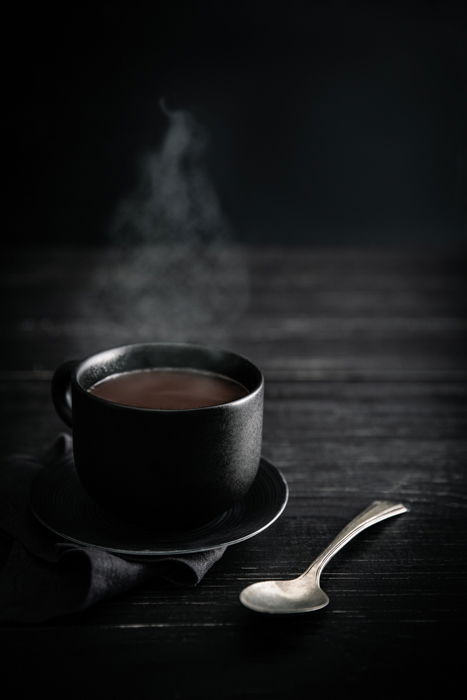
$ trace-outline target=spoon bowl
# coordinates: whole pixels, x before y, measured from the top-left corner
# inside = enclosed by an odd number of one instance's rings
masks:
[[[312,590],[307,586],[300,582],[302,577],[286,581],[276,580],[257,582],[244,589],[240,595],[241,602],[247,607],[257,612],[270,613],[301,613],[314,611],[324,607],[329,604],[329,597],[320,587],[318,583]]]
[[[273,580],[254,583],[244,589],[240,595],[240,602],[248,608],[257,612],[279,614],[301,613],[310,612],[325,607],[329,602],[328,595],[320,588],[320,576],[323,569],[332,557],[355,536],[364,529],[383,520],[408,511],[407,507],[400,503],[394,503],[386,501],[374,501],[350,522],[344,528],[329,545],[312,563],[304,573],[295,579],[287,580]]]

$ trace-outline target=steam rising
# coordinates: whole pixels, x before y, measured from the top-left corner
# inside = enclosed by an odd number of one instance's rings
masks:
[[[112,245],[107,254],[104,266],[96,271],[86,303],[87,313],[98,319],[113,343],[158,340],[216,342],[226,340],[233,325],[246,306],[248,297],[247,271],[241,252],[235,244],[221,210],[217,195],[208,178],[203,161],[207,138],[200,126],[187,111],[170,111],[162,104],[162,108],[168,119],[168,128],[160,151],[146,155],[143,162],[140,182],[134,193],[119,205],[111,229]]]

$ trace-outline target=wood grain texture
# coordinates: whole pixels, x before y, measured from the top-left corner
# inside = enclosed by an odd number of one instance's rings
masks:
[[[83,614],[29,626],[4,625],[0,628],[3,668],[0,689],[13,682],[16,693],[50,686],[72,698],[99,691],[108,695],[171,698],[283,698],[301,694],[378,691],[379,697],[414,687],[425,695],[443,687],[447,673],[460,679],[461,653],[455,642],[458,626],[466,624],[467,467],[466,264],[461,251],[401,251],[282,249],[244,251],[250,278],[250,303],[229,334],[210,336],[249,356],[264,368],[266,379],[264,454],[286,474],[291,497],[285,513],[270,529],[250,541],[231,547],[195,590],[176,589],[158,582],[105,602]],[[51,405],[49,384],[53,369],[60,361],[112,345],[120,336],[96,314],[78,315],[73,300],[85,291],[87,274],[106,254],[100,250],[19,251],[1,263],[2,308],[0,374],[2,456],[12,451],[36,451],[63,429]],[[259,579],[297,576],[348,520],[375,498],[402,500],[411,511],[367,530],[336,556],[323,573],[322,583],[332,602],[328,608],[312,614],[290,618],[269,618],[249,612],[237,602],[241,587]]]

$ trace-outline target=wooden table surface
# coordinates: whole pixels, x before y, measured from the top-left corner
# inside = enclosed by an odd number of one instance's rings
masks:
[[[387,694],[397,688],[402,698],[412,682],[425,694],[462,670],[463,656],[455,640],[466,621],[467,468],[466,259],[461,250],[380,250],[270,248],[244,250],[246,288],[239,291],[231,279],[231,295],[238,294],[244,306],[236,310],[232,298],[218,326],[187,326],[187,339],[221,343],[246,355],[262,367],[266,377],[264,455],[282,470],[290,486],[290,501],[282,517],[260,536],[231,547],[196,589],[176,589],[159,581],[98,605],[82,614],[31,625],[4,624],[0,629],[2,647],[0,689],[12,681],[18,698],[25,690],[56,687],[63,697],[84,697],[93,688],[105,689],[105,698],[131,692],[134,697],[171,698],[283,698],[320,691]],[[63,429],[50,401],[50,377],[59,362],[140,338],[134,328],[131,335],[122,309],[122,323],[110,323],[88,290],[99,269],[108,271],[106,250],[30,249],[6,254],[1,263],[2,305],[0,367],[2,453],[38,450]],[[411,507],[410,512],[366,530],[332,560],[321,579],[331,601],[327,608],[305,616],[263,617],[244,609],[237,600],[242,587],[257,580],[298,575],[345,523],[374,499],[400,500]],[[161,327],[155,316],[139,329],[147,340],[170,340],[166,317]]]

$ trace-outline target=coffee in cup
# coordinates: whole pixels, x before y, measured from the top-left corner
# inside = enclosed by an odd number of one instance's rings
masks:
[[[261,371],[249,360],[235,353],[206,346],[186,344],[143,343],[106,350],[79,361],[67,362],[56,370],[52,383],[52,395],[57,412],[72,429],[74,458],[77,474],[88,495],[105,510],[130,523],[138,523],[150,528],[173,529],[199,526],[217,517],[246,495],[256,476],[261,454],[263,411],[263,379]]]
[[[111,375],[93,385],[88,391],[96,396],[119,404],[143,408],[154,408],[172,410],[192,409],[215,405],[219,405],[233,401],[246,395],[248,391],[244,386],[232,379],[209,372],[191,369],[153,369],[135,370]]]

